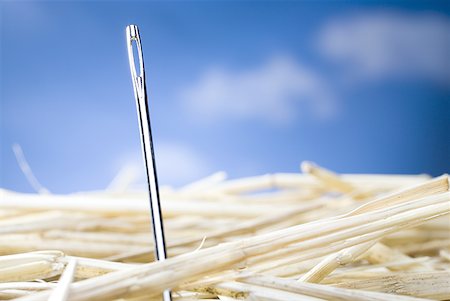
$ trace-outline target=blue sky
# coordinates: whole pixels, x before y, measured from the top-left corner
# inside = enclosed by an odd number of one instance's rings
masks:
[[[35,175],[50,191],[58,193],[105,188],[123,166],[133,166],[139,175],[143,173],[138,127],[125,43],[125,27],[129,24],[139,24],[143,43],[157,163],[161,183],[179,185],[220,170],[227,171],[231,178],[273,172],[298,172],[301,160],[311,160],[336,171],[348,173],[426,173],[437,175],[449,171],[450,11],[448,2],[421,1],[317,2],[307,1],[219,2],[197,1],[91,1],[1,1],[1,105],[0,109],[1,169],[0,187],[21,191],[34,191],[18,167],[12,148],[13,143],[20,144]]]

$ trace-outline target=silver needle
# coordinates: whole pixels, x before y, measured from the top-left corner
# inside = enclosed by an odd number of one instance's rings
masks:
[[[149,110],[146,88],[143,56],[139,30],[136,25],[129,25],[126,29],[126,35],[129,61],[134,90],[136,101],[144,159],[146,167],[147,179],[149,191],[151,212],[153,233],[155,245],[155,256],[157,260],[162,261],[166,259],[166,251],[165,240],[159,195],[156,169],[151,130]],[[139,64],[139,75],[137,74],[133,49],[133,41],[137,48]],[[163,292],[163,301],[172,301],[170,289]]]

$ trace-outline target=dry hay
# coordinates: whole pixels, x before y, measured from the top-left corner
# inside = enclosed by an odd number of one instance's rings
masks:
[[[227,181],[224,173],[218,173],[179,189],[164,187],[161,192],[169,259],[163,262],[153,262],[148,203],[145,193],[132,191],[122,183],[103,191],[68,195],[26,194],[0,190],[0,300],[16,299],[25,301],[52,300],[160,300],[161,291],[172,288],[174,300],[395,300],[450,299],[450,252],[449,219],[450,205],[448,175],[432,179],[424,175],[338,175],[313,164],[304,163],[300,174],[273,174]]]

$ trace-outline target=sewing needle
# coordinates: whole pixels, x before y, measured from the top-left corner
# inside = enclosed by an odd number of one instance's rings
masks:
[[[162,261],[166,259],[166,250],[162,216],[160,203],[154,152],[151,130],[149,108],[145,80],[145,74],[142,47],[138,27],[135,25],[129,25],[126,29],[127,48],[132,80],[133,84],[140,128],[143,155],[146,168],[148,186],[149,192],[151,213],[153,234],[155,246],[155,256],[157,260]],[[136,71],[135,60],[133,49],[133,41],[136,46],[139,63],[139,76]],[[172,301],[170,289],[163,292],[163,301]]]

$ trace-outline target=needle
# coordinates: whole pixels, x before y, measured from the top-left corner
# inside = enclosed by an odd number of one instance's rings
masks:
[[[156,169],[151,130],[149,109],[146,89],[143,56],[139,30],[136,25],[129,25],[126,29],[126,35],[129,61],[134,90],[136,101],[140,130],[143,154],[146,167],[147,178],[150,200],[153,235],[155,244],[155,256],[157,260],[162,261],[166,259],[166,250],[162,216],[160,203]],[[139,64],[139,75],[137,74],[133,49],[133,40],[137,49]],[[163,292],[163,301],[172,301],[170,289]]]

